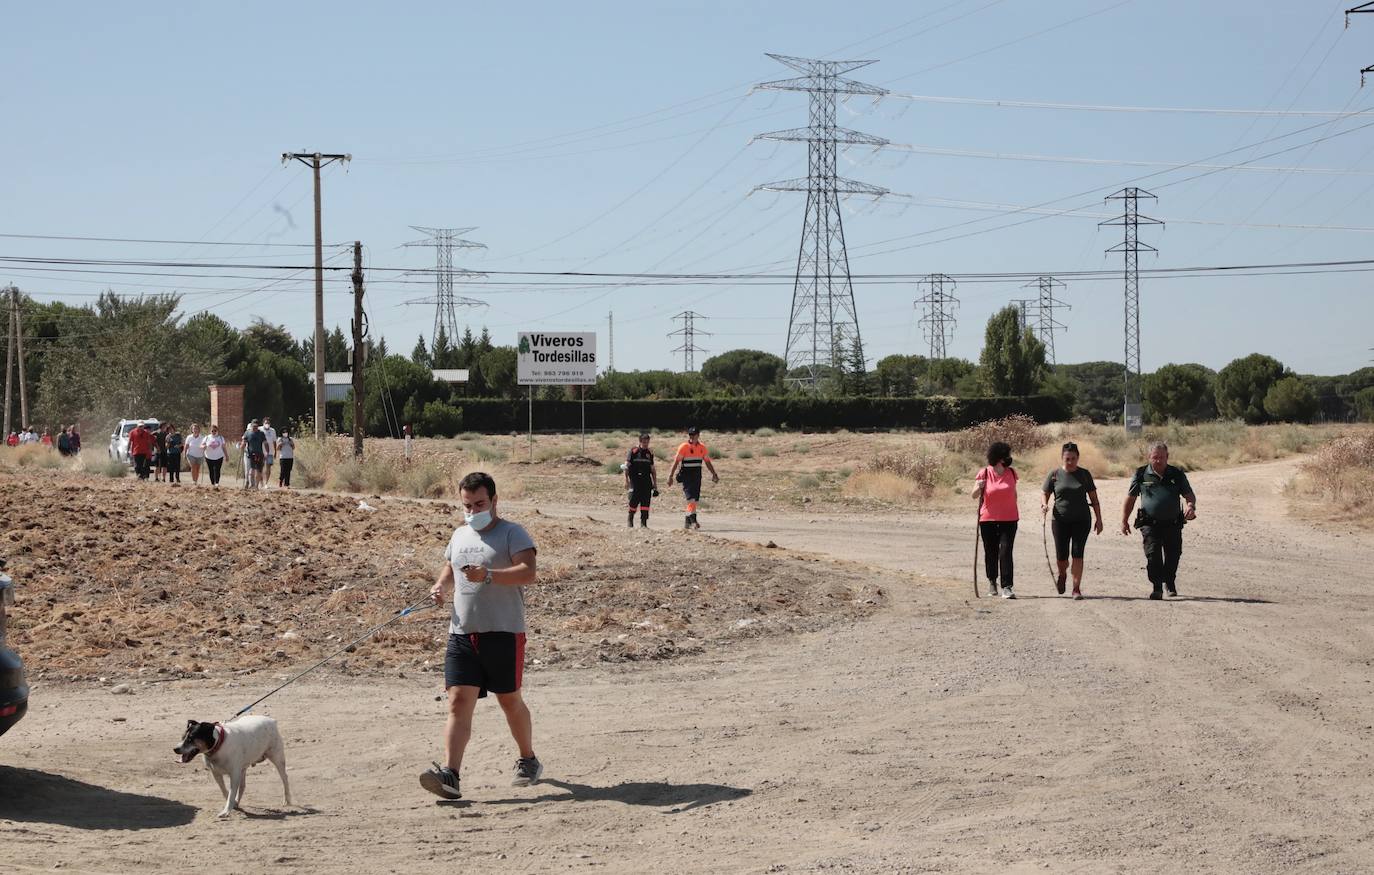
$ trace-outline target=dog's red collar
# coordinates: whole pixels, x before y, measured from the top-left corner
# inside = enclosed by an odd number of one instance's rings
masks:
[[[206,753],[207,757],[213,755],[219,750],[223,743],[227,733],[221,723],[217,723],[214,725],[216,736],[216,740],[213,746]]]

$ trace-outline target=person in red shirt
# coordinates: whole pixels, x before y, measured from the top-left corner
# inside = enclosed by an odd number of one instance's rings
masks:
[[[17,432],[10,432],[6,440],[7,446],[14,447],[19,445],[19,437]]]
[[[999,579],[1001,598],[1014,599],[1013,548],[1019,517],[1016,491],[1017,475],[1012,466],[1011,447],[1004,442],[995,442],[987,450],[987,465],[976,476],[972,497],[980,501],[979,528],[984,549],[985,567],[991,595],[996,595]]]
[[[129,434],[129,453],[133,459],[137,476],[142,480],[147,480],[149,476],[149,464],[154,442],[152,432],[145,427],[140,421]]]
[[[669,473],[669,482],[681,482],[686,503],[686,515],[684,527],[688,529],[701,529],[697,518],[697,505],[700,499],[703,466],[710,471],[713,483],[719,482],[719,478],[711,462],[707,448],[699,439],[699,429],[691,426],[687,431],[687,440],[678,449]]]

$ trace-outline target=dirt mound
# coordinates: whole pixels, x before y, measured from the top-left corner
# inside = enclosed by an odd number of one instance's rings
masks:
[[[277,491],[261,492],[106,480],[61,471],[3,471],[0,480],[0,548],[18,585],[10,637],[36,677],[95,678],[103,676],[202,677],[265,669],[284,671],[328,654],[428,591],[457,515],[451,505],[372,498],[375,511],[361,511],[355,498]],[[536,516],[524,520],[540,548],[541,584],[529,589],[530,665],[664,659],[698,652],[737,639],[808,629],[869,613],[884,601],[882,593],[856,568],[829,568],[822,576],[813,560],[675,531],[624,529],[597,523],[563,524]],[[396,623],[338,662],[348,672],[439,669],[447,612],[429,611]]]

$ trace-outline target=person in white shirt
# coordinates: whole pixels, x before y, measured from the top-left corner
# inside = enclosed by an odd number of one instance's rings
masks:
[[[283,430],[275,442],[280,463],[279,478],[279,488],[290,488],[290,481],[294,460],[294,441],[286,430]]]
[[[191,478],[194,485],[198,485],[201,466],[205,460],[204,443],[207,437],[202,434],[198,423],[193,423],[190,428],[190,433],[184,438],[184,449],[189,465]]]
[[[206,462],[209,478],[211,485],[217,488],[220,480],[221,468],[225,458],[227,441],[220,433],[217,424],[210,424],[210,433],[205,439],[202,445]]]
[[[271,425],[271,419],[264,416],[261,430],[265,436],[264,451],[265,449],[263,476],[261,482],[265,488],[270,484],[272,471],[276,452],[277,440],[277,432]]]

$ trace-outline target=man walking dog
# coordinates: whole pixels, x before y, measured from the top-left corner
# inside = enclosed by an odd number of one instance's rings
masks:
[[[531,716],[521,694],[526,631],[523,587],[537,582],[536,545],[523,527],[498,517],[496,484],[489,474],[474,471],[459,483],[466,525],[456,528],[444,553],[445,562],[430,593],[438,605],[452,595],[452,607],[445,661],[445,683],[449,706],[444,739],[445,763],[420,774],[420,785],[426,790],[448,800],[461,798],[459,775],[465,748],[469,742],[476,703],[490,691],[497,697],[519,751],[512,782],[515,787],[533,784],[543,775],[543,767],[533,751]]]
[[[1196,518],[1196,498],[1184,471],[1168,464],[1168,445],[1157,441],[1149,447],[1149,464],[1136,469],[1123,507],[1121,529],[1123,535],[1130,535],[1131,513],[1139,497],[1141,506],[1134,524],[1141,532],[1147,565],[1147,575],[1152,587],[1150,600],[1161,600],[1166,590],[1170,597],[1177,597],[1176,576],[1182,549],[1182,529],[1185,523]],[[1180,497],[1187,505],[1180,512]]]

